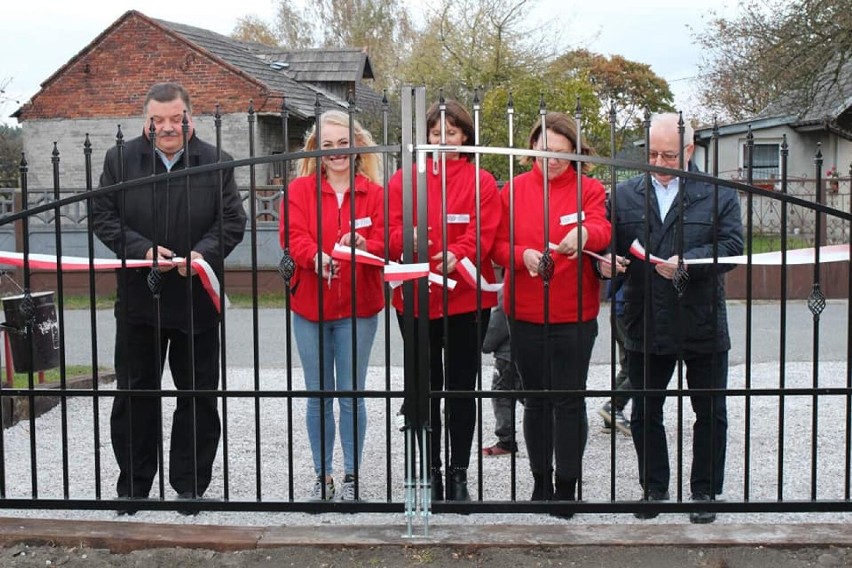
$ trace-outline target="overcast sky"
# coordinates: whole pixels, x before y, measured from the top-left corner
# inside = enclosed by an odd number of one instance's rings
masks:
[[[196,26],[229,35],[240,15],[253,14],[269,19],[274,12],[274,0],[240,0],[233,2],[212,2],[208,0],[147,0],[143,2],[124,0],[88,0],[84,2],[61,0],[28,0],[3,3],[4,28],[0,36],[0,87],[8,81],[5,94],[0,94],[0,121],[15,124],[8,116],[39,90],[40,84],[81,50],[127,10],[136,9],[148,16]],[[583,0],[540,0],[533,18],[558,19],[571,47],[584,47],[603,54],[619,54],[633,60],[650,64],[656,73],[669,81],[679,107],[690,104],[690,79],[696,75],[699,51],[692,41],[688,25],[700,30],[712,9],[732,11],[733,0]],[[411,6],[419,6],[425,2],[416,1]]]

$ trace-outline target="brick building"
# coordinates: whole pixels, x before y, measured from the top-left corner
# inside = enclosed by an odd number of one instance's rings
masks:
[[[329,49],[288,52],[255,43],[245,42],[195,27],[150,18],[133,9],[123,15],[41,84],[41,90],[14,114],[23,127],[24,149],[28,158],[30,188],[52,188],[51,152],[55,141],[61,154],[60,171],[64,188],[84,187],[83,143],[88,132],[92,145],[93,170],[99,173],[105,151],[114,143],[119,124],[126,138],[137,136],[143,127],[142,104],[148,88],[155,82],[175,81],[184,85],[192,96],[194,120],[199,137],[215,143],[213,117],[218,107],[223,119],[223,147],[236,158],[249,157],[247,112],[251,104],[256,114],[255,155],[265,155],[295,149],[301,146],[304,131],[313,121],[315,106],[346,109],[349,91],[353,92],[360,111],[368,116],[378,108],[380,96],[363,83],[373,77],[368,55],[359,49]],[[278,175],[279,164],[269,164],[267,171],[258,172],[258,184],[266,184]],[[285,146],[281,119],[282,101],[289,112],[289,141]],[[248,171],[239,171],[238,182],[248,184]]]

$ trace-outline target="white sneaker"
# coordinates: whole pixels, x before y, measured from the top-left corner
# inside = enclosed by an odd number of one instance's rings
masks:
[[[356,501],[355,480],[354,476],[347,474],[342,484],[340,493],[339,494],[339,499],[342,501]]]
[[[335,487],[333,479],[329,478],[328,482],[324,483],[322,476],[318,476],[311,491],[308,499],[311,501],[323,501],[323,486],[325,490],[324,500],[329,500],[333,499],[335,494]]]
[[[404,431],[406,426],[406,417],[400,410],[395,416],[395,422],[397,427],[400,432]]]

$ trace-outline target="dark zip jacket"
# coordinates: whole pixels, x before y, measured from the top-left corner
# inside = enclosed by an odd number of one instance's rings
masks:
[[[179,257],[187,257],[194,249],[212,266],[221,282],[224,262],[220,249],[219,205],[220,201],[220,175],[218,170],[139,186],[99,196],[93,200],[93,229],[98,238],[120,258],[144,259],[146,252],[155,244],[169,248]],[[194,332],[208,329],[218,322],[217,310],[197,276],[192,278],[192,302],[187,299],[189,279],[179,275],[177,268],[163,273],[159,315],[147,279],[150,269],[117,270],[117,298],[115,313],[121,319],[126,305],[126,318],[130,323],[156,325],[159,317],[161,327],[189,331],[191,319]],[[148,137],[140,136],[125,143],[123,150],[123,172],[117,145],[108,150],[99,184],[101,188],[167,171],[159,155],[153,153]],[[244,237],[246,214],[234,181],[233,168],[222,169],[221,199],[223,214],[220,228],[226,257]],[[189,140],[187,152],[172,167],[171,172],[179,172],[187,166],[193,167],[217,162],[217,149],[194,135]],[[223,152],[221,161],[230,161],[231,157]],[[126,252],[122,253],[122,233]]]
[[[610,216],[616,239],[617,253],[631,259],[623,286],[624,302],[625,345],[628,350],[644,351],[646,338],[648,352],[653,354],[704,353],[720,352],[730,349],[725,300],[724,273],[732,269],[733,265],[696,265],[687,267],[688,283],[680,299],[672,281],[660,276],[650,263],[645,263],[629,255],[628,249],[635,238],[653,255],[665,259],[677,254],[678,198],[674,200],[665,218],[660,218],[658,204],[653,186],[647,188],[650,193],[650,212],[645,210],[645,176],[638,176],[617,185],[614,212],[610,203]],[[684,187],[683,230],[683,259],[713,257],[715,237],[718,257],[739,255],[743,253],[742,223],[738,196],[732,188],[718,187],[718,208],[713,207],[716,201],[716,186],[706,183],[687,180]],[[650,295],[650,311],[646,315],[644,300],[646,293]],[[646,222],[650,224],[650,240],[644,243]],[[650,289],[646,291],[645,269],[650,271]],[[644,317],[648,318],[648,338],[645,337]]]

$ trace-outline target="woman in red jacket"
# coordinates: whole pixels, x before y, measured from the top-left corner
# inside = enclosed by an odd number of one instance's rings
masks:
[[[384,237],[383,190],[380,184],[380,155],[372,153],[356,155],[332,155],[321,158],[321,172],[316,172],[317,158],[302,159],[299,164],[300,174],[288,187],[289,221],[289,247],[297,268],[291,282],[293,328],[308,390],[364,390],[369,357],[376,330],[379,312],[385,306],[381,269],[357,264],[352,281],[352,264],[332,259],[331,255],[336,242],[384,257]],[[332,475],[335,428],[333,409],[334,398],[307,398],[307,427],[317,479],[309,495],[312,500],[331,499],[335,492]],[[339,428],[344,460],[344,480],[338,496],[343,500],[356,500],[355,481],[364,444],[367,419],[364,398],[337,398],[340,412]],[[307,135],[304,150],[349,148],[351,136],[355,146],[374,146],[372,136],[355,120],[351,133],[348,114],[329,110],[321,115],[319,122]],[[284,206],[282,201],[280,233],[281,245],[285,247]],[[350,170],[355,167],[354,190],[350,187]],[[352,352],[352,333],[357,335],[357,350]],[[324,421],[324,441],[321,440],[321,415]],[[318,195],[322,222],[318,223]],[[320,358],[324,370],[320,377]]]
[[[610,225],[606,217],[604,188],[597,180],[580,175],[581,204],[578,208],[578,175],[573,161],[549,159],[546,165],[543,159],[536,159],[531,171],[517,176],[501,193],[503,210],[494,250],[495,261],[506,267],[508,291],[504,295],[504,309],[511,322],[513,353],[526,390],[585,390],[592,348],[597,334],[597,317],[599,310],[599,282],[590,257],[580,250],[602,251],[610,243]],[[524,432],[534,483],[532,500],[574,500],[588,428],[584,400],[580,395],[530,396],[525,401]],[[532,128],[528,148],[566,153],[574,153],[577,130],[574,121],[566,114],[551,112],[544,117],[544,133],[541,120]],[[545,276],[549,276],[548,311],[545,315]],[[545,219],[545,188],[549,195],[548,214]],[[556,493],[553,486],[554,456],[556,473]],[[583,282],[578,286],[578,273],[581,269]],[[581,148],[584,154],[592,153],[591,148]],[[510,244],[510,224],[515,226]]]
[[[490,315],[490,308],[496,305],[496,293],[478,291],[477,286],[463,276],[465,258],[475,265],[477,261],[477,223],[479,227],[480,265],[482,278],[494,283],[494,273],[490,257],[493,241],[500,219],[500,204],[495,180],[491,174],[475,167],[469,154],[447,153],[444,159],[429,158],[426,163],[427,187],[428,245],[430,270],[458,281],[454,290],[447,290],[447,302],[444,306],[444,291],[438,284],[416,284],[430,286],[429,305],[430,384],[432,391],[451,390],[475,390],[479,363],[478,356]],[[466,398],[451,398],[446,401],[449,455],[446,499],[464,501],[470,499],[467,484],[467,474],[476,419],[476,401]],[[472,118],[463,106],[449,99],[443,106],[434,103],[427,112],[427,131],[430,144],[473,145],[475,138]],[[400,259],[403,250],[402,171],[398,171],[389,182],[390,213],[389,228],[391,258]],[[432,500],[443,500],[444,494],[441,473],[441,398],[431,399],[431,435]],[[402,288],[397,288],[393,299],[401,329],[403,325]],[[444,172],[446,180],[446,211],[442,210]],[[476,204],[476,181],[479,177],[480,205]],[[442,238],[446,222],[446,242]],[[415,307],[415,318],[421,315]],[[416,186],[414,211],[416,216]],[[447,322],[445,337],[444,317]]]

